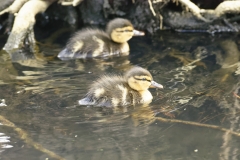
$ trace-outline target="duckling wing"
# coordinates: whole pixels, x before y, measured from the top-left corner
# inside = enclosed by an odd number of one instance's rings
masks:
[[[95,101],[90,99],[89,97],[86,97],[78,101],[79,105],[94,105],[95,103]]]
[[[64,49],[58,54],[58,58],[60,58],[62,60],[67,60],[72,59],[72,56],[70,56],[74,54],[69,50],[66,48]]]
[[[129,94],[129,88],[124,78],[120,76],[102,76],[102,77],[98,79],[95,83],[93,83],[89,91],[86,96],[86,97],[79,101],[79,104],[84,105],[106,106],[109,107],[123,105],[127,105],[131,104],[131,102]]]
[[[121,48],[124,46],[120,43],[117,43],[112,41],[109,36],[109,35],[102,31],[97,29],[86,29],[76,32],[74,36],[70,38],[65,48],[58,54],[58,58],[62,59],[63,60],[77,58],[85,59],[84,58],[100,57],[104,57],[114,55],[120,55],[121,53]]]
[[[107,49],[106,44],[112,43],[109,41],[111,41],[108,35],[104,32],[100,30],[96,29],[86,29],[76,32],[74,36],[70,38],[65,49],[62,50],[58,55],[58,56],[60,59],[69,58],[81,58],[96,57],[102,54],[103,53],[108,52]]]
[[[89,93],[86,97],[78,101],[79,105],[92,105],[101,107],[103,106],[107,107],[111,107],[112,105],[110,101],[109,101],[107,97],[99,97],[97,98],[92,95],[89,95]]]

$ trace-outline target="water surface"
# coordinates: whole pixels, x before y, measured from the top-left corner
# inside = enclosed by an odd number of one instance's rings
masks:
[[[24,58],[11,56],[4,51],[0,51],[0,110],[0,123],[0,159],[8,160],[27,159],[57,159],[61,157],[68,160],[147,160],[194,160],[235,160],[240,159],[240,136],[234,135],[229,131],[234,131],[240,134],[239,117],[240,75],[240,54],[239,50],[240,42],[238,35],[183,34],[164,32],[152,37],[147,36],[134,38],[129,42],[131,50],[130,56],[124,57],[113,57],[108,59],[76,60],[62,61],[56,58],[52,58],[48,55],[55,55],[64,47],[60,45],[40,46],[41,52],[33,58]],[[147,106],[135,106],[121,107],[117,109],[80,106],[76,102],[86,94],[89,85],[98,77],[103,74],[120,74],[133,65],[138,65],[147,69],[152,73],[155,81],[165,86],[163,90],[150,89],[154,98],[152,103]],[[170,122],[164,122],[156,117],[164,118]],[[220,126],[216,130],[211,126]],[[223,132],[221,128],[227,129]],[[177,124],[175,120],[179,120]]]

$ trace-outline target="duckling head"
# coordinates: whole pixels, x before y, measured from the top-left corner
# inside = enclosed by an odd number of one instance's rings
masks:
[[[126,71],[125,77],[127,81],[129,86],[133,89],[140,92],[143,92],[149,89],[150,88],[163,88],[163,86],[162,85],[157,83],[158,82],[153,81],[152,74],[151,76],[150,72],[143,68],[137,66],[132,68],[127,72]]]
[[[131,39],[134,36],[140,36],[144,35],[144,32],[139,31],[135,30],[132,24],[129,20],[121,18],[116,18],[109,22],[107,26],[106,31],[110,37],[114,42],[120,43],[124,43]]]

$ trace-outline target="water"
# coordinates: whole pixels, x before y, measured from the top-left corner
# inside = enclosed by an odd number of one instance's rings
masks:
[[[163,32],[153,37],[136,37],[129,41],[131,50],[130,57],[117,57],[106,59],[62,61],[56,58],[48,58],[58,53],[64,46],[41,46],[42,51],[34,58],[16,59],[12,62],[8,53],[0,51],[0,110],[0,159],[8,160],[27,159],[40,159],[95,160],[147,160],[193,160],[235,160],[240,159],[239,151],[240,145],[240,136],[232,134],[230,130],[240,133],[239,118],[240,98],[239,68],[240,53],[238,49],[240,44],[239,37],[235,35],[227,35],[189,34],[167,33]],[[149,106],[121,107],[117,109],[80,106],[76,102],[86,94],[89,85],[99,76],[106,73],[121,73],[133,65],[139,65],[149,70],[152,74],[155,81],[164,85],[164,90],[150,89],[154,97],[153,101]],[[220,130],[225,127],[227,131]],[[213,126],[219,126],[216,130]],[[166,119],[156,119],[158,117]]]

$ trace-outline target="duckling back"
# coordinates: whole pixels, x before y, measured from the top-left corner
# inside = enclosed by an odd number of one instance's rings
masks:
[[[96,81],[96,82],[92,84],[89,91],[85,97],[84,99],[79,100],[79,104],[82,105],[88,105],[105,106],[110,107],[119,106],[132,105],[136,104],[141,103],[141,95],[136,91],[129,87],[129,86],[124,78],[120,76],[104,76],[100,78]]]
[[[64,49],[59,53],[58,57],[62,59],[67,58],[83,58],[100,57],[104,57],[113,55],[128,54],[128,49],[129,51],[128,44],[117,43],[111,40],[108,34],[98,29],[83,29],[85,30],[78,31],[68,42],[65,49]],[[127,47],[127,53],[123,53],[123,49]],[[127,46],[123,46],[126,45],[128,45]]]

